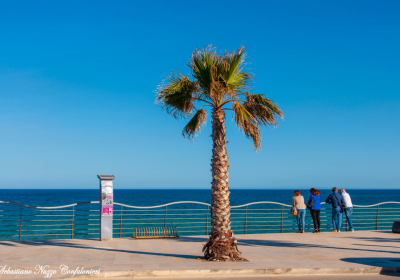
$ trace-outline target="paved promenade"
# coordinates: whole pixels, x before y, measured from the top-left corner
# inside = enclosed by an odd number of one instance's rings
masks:
[[[400,273],[400,235],[385,231],[357,231],[352,233],[348,232],[334,233],[311,233],[299,234],[295,233],[271,234],[237,235],[238,245],[244,256],[250,262],[207,262],[196,259],[202,256],[201,250],[208,237],[202,236],[182,237],[178,239],[160,239],[146,240],[116,239],[106,242],[95,240],[66,239],[62,240],[28,241],[12,242],[0,241],[0,266],[6,266],[12,269],[29,269],[33,271],[31,275],[22,276],[12,275],[0,275],[1,279],[23,278],[30,279],[36,278],[43,279],[44,274],[33,275],[36,265],[47,265],[57,272],[49,279],[68,278],[72,276],[60,273],[60,265],[66,265],[70,269],[100,269],[100,278],[107,278],[113,276],[127,277],[186,276],[192,275],[205,276],[213,276],[279,274],[291,275],[308,274],[379,273],[382,268],[387,268],[382,272],[395,272]]]

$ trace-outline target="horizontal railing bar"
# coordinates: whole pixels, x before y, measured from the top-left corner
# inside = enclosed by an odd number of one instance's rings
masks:
[[[69,207],[81,205],[90,204],[98,204],[99,202],[100,201],[95,201],[79,203],[76,203],[68,205],[60,206],[48,207],[30,206],[22,204],[10,202],[0,201],[0,204],[9,204],[13,205],[22,206],[27,208],[40,209],[57,209]]]
[[[201,231],[179,231],[179,233],[188,232],[196,232],[197,233]],[[205,235],[204,233],[203,235]]]
[[[50,227],[57,226],[71,226],[71,224],[59,224],[55,225],[20,225],[24,227],[28,227],[43,226],[47,226],[45,227],[52,226]],[[74,226],[76,225],[75,223]]]
[[[164,220],[164,218],[152,218],[150,219],[123,219],[121,220],[124,221],[141,220]],[[207,218],[176,218],[178,219],[174,219],[177,220],[204,220]],[[118,217],[114,217],[114,219],[112,220],[119,221],[122,219],[117,219],[119,218]],[[169,219],[167,220],[175,220],[171,218]]]
[[[200,214],[176,214],[170,213],[164,214],[166,213],[162,213],[158,214],[139,214],[142,216],[166,216],[164,215],[171,216],[179,216],[183,215],[188,216],[206,216],[206,213]],[[138,216],[138,214],[122,214],[122,216]],[[121,214],[118,214],[118,216],[121,216]],[[164,209],[163,211],[165,211]]]
[[[28,216],[37,217],[71,217],[71,215],[30,215]],[[28,215],[24,215],[22,216],[26,216]]]
[[[53,221],[51,222],[58,221],[72,221],[72,219],[70,220],[20,220],[23,221]]]
[[[41,212],[60,212],[65,211],[69,212],[76,211],[72,209],[66,210],[50,209],[43,210],[39,209],[34,209],[34,211]]]
[[[191,222],[181,223],[167,222],[167,224],[173,224],[171,225],[180,224],[205,224],[205,222]],[[124,223],[121,225],[127,225],[144,224],[165,224],[164,222],[162,223]],[[121,224],[117,223],[112,224],[115,226],[119,226]],[[209,221],[209,224],[211,224],[211,221]]]
[[[114,202],[114,205],[117,205],[130,208],[143,209],[151,209],[163,207],[171,205],[182,204],[198,204],[207,206],[211,206],[211,204],[201,202],[191,201],[179,201],[177,202],[173,202],[161,205],[145,207],[135,206],[128,205]]]
[[[71,231],[71,228],[67,229],[41,229],[25,230],[20,230],[21,232],[24,231]]]
[[[63,234],[59,233],[61,234],[42,234],[28,235],[21,235],[21,237],[24,236],[53,236],[66,235],[71,236],[71,234]]]
[[[182,227],[174,227],[177,228],[206,228],[205,224],[204,226],[198,226]],[[129,229],[131,228],[123,228],[115,227],[113,229],[118,231],[120,230]],[[168,226],[166,227],[160,227],[163,228],[168,228]],[[148,227],[142,227],[144,229]]]
[[[274,211],[278,210],[280,211],[283,209],[279,207],[280,208],[248,208],[248,211],[258,211],[263,210],[263,211],[267,210],[270,211],[268,210]],[[231,209],[232,211],[244,211],[245,214],[245,209]],[[288,207],[290,208],[285,208],[284,211],[286,211],[291,210],[289,209],[293,207]],[[238,212],[234,212],[236,213]]]
[[[122,210],[122,212],[140,212],[146,211],[151,212],[160,212],[165,211],[165,208],[161,208],[163,209],[150,210],[144,209],[133,209],[135,210],[123,209],[114,209],[114,212],[121,212],[121,211]],[[192,208],[182,209],[168,208],[168,211],[207,211],[207,208]],[[210,211],[209,209],[208,211]]]
[[[164,222],[160,223],[124,223],[127,224],[152,224],[156,225],[159,224],[163,224],[164,226]]]
[[[356,225],[361,224],[367,224],[376,225],[376,222],[370,223],[366,223],[354,222],[352,221],[353,224],[358,224]]]

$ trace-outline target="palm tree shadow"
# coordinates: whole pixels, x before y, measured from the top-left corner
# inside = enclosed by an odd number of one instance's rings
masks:
[[[201,256],[199,255],[175,254],[166,253],[150,252],[131,250],[127,250],[111,248],[107,248],[101,247],[101,241],[92,239],[92,241],[99,241],[99,247],[95,246],[88,246],[81,244],[70,242],[63,240],[37,240],[6,242],[0,242],[0,246],[14,246],[25,245],[38,247],[45,246],[53,246],[66,247],[80,249],[84,249],[104,251],[121,253],[125,253],[141,255],[145,255],[162,256],[187,259],[196,259]]]
[[[399,252],[397,251],[374,250],[366,248],[349,248],[338,246],[321,245],[315,244],[298,243],[294,242],[286,241],[262,240],[242,239],[238,241],[238,246],[257,246],[276,247],[280,247],[303,248],[321,248],[325,249],[346,250],[350,250],[359,251],[388,253],[399,254]],[[390,247],[394,249],[398,249],[398,247]],[[358,244],[358,246],[365,246],[362,244]],[[370,245],[365,245],[366,247]]]

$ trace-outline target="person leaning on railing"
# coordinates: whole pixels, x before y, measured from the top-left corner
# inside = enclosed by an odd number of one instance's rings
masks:
[[[332,222],[333,228],[332,232],[340,232],[340,230],[342,222],[342,204],[344,204],[343,199],[343,198],[339,193],[338,195],[338,191],[336,187],[332,188],[333,193],[329,195],[325,202],[329,204],[332,204]],[[338,221],[336,223],[336,217]]]
[[[346,189],[341,189],[340,192],[343,198],[344,203],[346,208],[345,212],[346,218],[348,222],[349,227],[348,231],[353,232],[354,232],[353,223],[352,225],[351,217],[353,210],[353,205],[350,196],[345,190]]]
[[[320,231],[320,217],[321,203],[321,199],[319,191],[313,188],[311,189],[310,190],[311,194],[308,201],[307,206],[310,210],[311,215],[313,220],[314,228],[313,234],[314,233],[319,233]]]
[[[292,197],[293,208],[294,206],[297,210],[297,219],[298,229],[297,233],[304,233],[305,229],[305,222],[306,206],[304,203],[304,197],[300,195],[300,191],[297,190],[294,193],[295,195],[296,196]]]

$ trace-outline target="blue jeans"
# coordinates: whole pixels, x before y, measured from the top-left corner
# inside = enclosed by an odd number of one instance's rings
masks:
[[[346,218],[348,222],[349,228],[349,230],[353,230],[353,224],[352,226],[351,216],[353,211],[353,207],[348,207],[345,212]]]
[[[297,222],[299,231],[305,231],[305,219],[306,209],[297,209]]]
[[[340,230],[342,222],[342,213],[340,213],[341,209],[340,207],[335,207],[337,208],[332,208],[332,219],[333,229]],[[336,217],[338,220],[338,222],[335,221]]]

